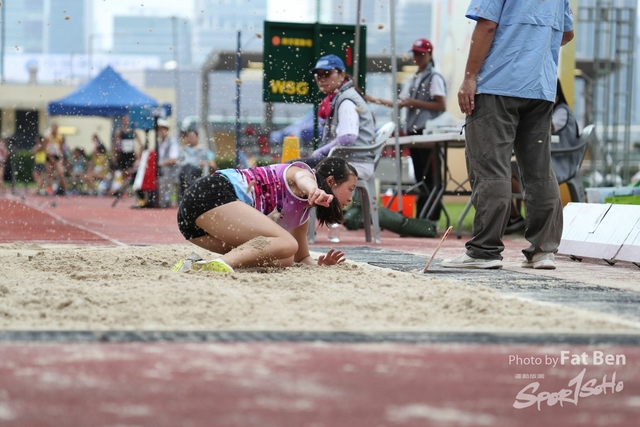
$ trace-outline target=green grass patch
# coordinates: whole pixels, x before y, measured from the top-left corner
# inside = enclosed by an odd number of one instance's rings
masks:
[[[450,217],[451,224],[454,228],[453,232],[457,232],[457,224],[458,220],[462,213],[467,203],[455,202],[448,203],[444,203]],[[463,221],[463,231],[468,232],[472,232],[472,227],[475,211],[474,207],[472,206]],[[438,230],[446,230],[446,218],[443,212],[438,225]]]

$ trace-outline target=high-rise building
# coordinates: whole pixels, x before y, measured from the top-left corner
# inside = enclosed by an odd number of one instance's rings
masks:
[[[91,0],[12,0],[4,2],[2,6],[5,10],[5,37],[4,44],[6,53],[43,53],[66,54],[78,54],[86,52],[87,29],[91,22]]]
[[[396,48],[398,52],[406,52],[414,40],[421,37],[431,38],[431,10],[432,6],[430,0],[402,0],[397,3],[395,12],[396,22],[395,28]],[[389,54],[391,49],[390,18],[390,9],[389,0],[361,0],[361,24],[367,26],[367,54]],[[357,2],[352,0],[334,0],[322,3],[321,20],[327,18],[330,23],[347,24],[355,25],[357,12]],[[327,15],[326,10],[330,11]]]
[[[432,23],[432,5],[430,1],[418,0],[406,0],[398,3],[398,11],[396,15],[396,47],[399,52],[408,52],[412,43],[418,38],[423,38],[432,39],[431,31]]]
[[[92,13],[91,0],[44,0],[47,19],[44,29],[44,39],[45,53],[58,54],[78,54],[87,52],[88,29],[91,25],[92,21]],[[29,3],[34,2],[42,2],[42,0],[25,0]]]
[[[113,45],[112,54],[130,54],[156,56],[164,63],[175,60],[179,67],[190,66],[192,62],[191,49],[191,22],[185,18],[165,16],[114,16]]]
[[[260,41],[249,44],[251,38],[257,33],[262,33],[267,11],[267,0],[195,0],[193,32],[193,57],[195,64],[200,64],[214,50],[235,50],[237,46],[237,31],[242,31],[242,39],[248,50],[262,50],[262,42]]]
[[[5,20],[3,24],[5,37],[4,43],[5,53],[42,53],[44,50],[44,32],[46,19],[43,0],[15,0],[17,1],[6,2],[1,6],[4,8]]]
[[[634,63],[634,73],[633,88],[633,92],[637,94],[640,89],[640,55],[635,54]],[[632,112],[632,124],[636,125],[640,124],[640,97],[634,95],[633,99]],[[640,48],[640,36],[637,35],[635,42],[636,49]],[[639,140],[634,142],[640,143],[640,137]]]

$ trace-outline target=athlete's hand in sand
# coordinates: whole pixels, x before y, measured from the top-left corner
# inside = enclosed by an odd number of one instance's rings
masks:
[[[329,207],[330,204],[334,196],[326,194],[324,191],[316,187],[311,190],[308,196],[308,202],[310,206],[318,205],[319,206]]]
[[[344,252],[337,250],[332,249],[325,255],[321,255],[318,259],[318,265],[334,265],[342,263],[346,261]]]

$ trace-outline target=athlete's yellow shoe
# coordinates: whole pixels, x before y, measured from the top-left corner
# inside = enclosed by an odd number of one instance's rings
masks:
[[[180,260],[175,264],[171,267],[171,271],[176,272],[182,271],[189,270],[191,269],[192,263],[190,260],[183,259],[181,260]]]
[[[197,253],[193,253],[185,259],[180,260],[175,264],[170,269],[175,272],[191,270],[193,263],[198,261],[202,261],[202,259]]]
[[[192,269],[202,271],[209,271],[221,273],[233,273],[234,271],[232,267],[231,267],[225,262],[221,259],[216,259],[211,261],[197,261],[192,264]]]

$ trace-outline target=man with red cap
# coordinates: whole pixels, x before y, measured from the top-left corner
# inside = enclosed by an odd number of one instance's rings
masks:
[[[433,47],[430,41],[424,38],[420,38],[413,42],[411,49],[414,62],[418,67],[416,74],[404,85],[398,97],[398,107],[407,109],[405,125],[405,134],[410,135],[421,135],[428,120],[432,120],[442,114],[446,109],[446,89],[445,82],[442,76],[434,70],[435,64],[433,60]],[[411,148],[410,152],[417,181],[424,181],[430,191],[440,186],[440,160],[431,149],[421,148]],[[393,107],[393,101],[381,99],[366,95],[365,100],[389,107]],[[440,218],[441,207],[439,203],[433,210],[429,219],[436,221]],[[417,207],[420,212],[429,194],[421,194],[418,199]]]

